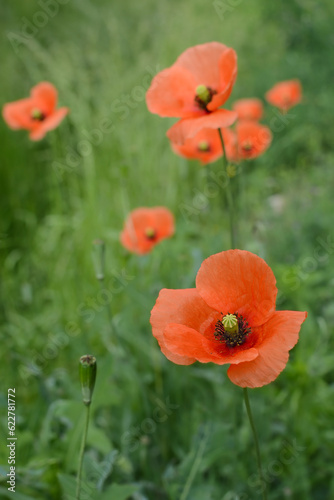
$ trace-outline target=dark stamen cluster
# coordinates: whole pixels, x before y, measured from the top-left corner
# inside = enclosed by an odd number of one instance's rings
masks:
[[[196,103],[200,108],[205,110],[208,111],[207,109],[207,105],[210,101],[211,102],[213,95],[217,94],[217,91],[212,89],[209,87],[207,87],[208,92],[209,90],[210,96],[209,101],[207,102],[203,101],[197,94],[195,97],[195,101]]]
[[[230,333],[226,331],[223,324],[221,320],[218,320],[215,326],[214,336],[217,341],[225,343],[227,347],[231,347],[231,348],[242,345],[246,340],[248,335],[251,334],[251,329],[248,325],[248,323],[242,316],[237,313],[233,313],[237,317],[238,325],[238,333]]]

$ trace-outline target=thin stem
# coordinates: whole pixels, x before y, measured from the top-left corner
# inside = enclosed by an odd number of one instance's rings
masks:
[[[81,447],[79,458],[79,465],[77,477],[77,479],[76,500],[80,500],[81,480],[82,472],[83,460],[86,443],[89,424],[90,410],[90,404],[86,406],[86,412],[85,425],[83,437]]]
[[[236,230],[234,217],[235,213],[235,209],[234,205],[233,196],[231,190],[231,186],[227,186],[226,191],[227,202],[228,206],[229,218],[230,229],[231,247],[232,249],[236,248]],[[228,174],[227,168],[228,166],[224,141],[222,133],[220,129],[218,129],[219,136],[221,141],[223,152],[223,161],[225,170],[231,182],[231,178]]]
[[[266,484],[264,479],[261,458],[259,445],[258,438],[252,414],[248,395],[248,391],[247,387],[243,389],[244,400],[247,412],[250,423],[252,430],[255,443],[257,462],[259,473],[263,487],[262,493],[263,497],[263,500],[267,500]]]

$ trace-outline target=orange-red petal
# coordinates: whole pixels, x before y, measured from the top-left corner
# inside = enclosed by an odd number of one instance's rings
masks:
[[[167,137],[176,144],[182,145],[189,138],[193,137],[204,128],[213,129],[217,129],[230,126],[234,123],[237,118],[237,114],[233,111],[223,109],[219,109],[211,113],[206,114],[200,117],[192,119],[181,119],[167,131]]]
[[[219,355],[214,349],[213,342],[209,340],[194,329],[182,324],[171,323],[166,326],[164,330],[163,337],[164,343],[169,352],[182,356],[188,356],[202,363],[213,362],[220,365],[230,363],[237,364],[254,360],[258,355],[257,349],[253,348],[236,352],[231,351],[231,355]]]
[[[163,117],[183,117],[200,116],[204,112],[195,106],[195,100],[194,102],[196,84],[193,76],[186,70],[180,67],[173,66],[160,72],[154,77],[150,87],[147,92],[146,97],[147,106],[149,111]]]
[[[34,105],[44,113],[48,115],[49,114],[53,113],[56,107],[58,97],[58,93],[55,87],[51,83],[47,82],[41,82],[35,86],[31,90],[31,97],[34,101]]]
[[[234,102],[232,106],[233,110],[237,112],[239,120],[255,120],[257,121],[261,119],[263,115],[263,105],[261,100],[257,98],[243,98],[245,99],[240,99]]]
[[[245,317],[251,327],[262,325],[275,312],[275,303],[277,292],[275,275],[263,259],[248,251],[236,250],[229,250],[211,256],[203,262],[198,272],[196,280],[196,287],[200,295],[210,307],[224,314],[237,312]]]
[[[32,124],[31,116],[31,112],[34,107],[34,105],[30,98],[26,98],[20,100],[5,104],[2,111],[4,120],[10,128],[15,129],[27,129],[31,128],[31,122]]]
[[[232,382],[242,387],[249,387],[253,388],[265,385],[275,380],[285,367],[289,357],[289,350],[292,349],[298,340],[301,325],[307,316],[307,312],[287,311],[276,311],[268,321],[259,328],[262,337],[262,341],[257,347],[259,354],[257,358],[252,361],[229,366],[228,375]]]
[[[207,107],[210,111],[215,110],[226,101],[230,94],[237,75],[237,58],[234,50],[218,42],[210,42],[192,47],[191,47],[181,54],[173,66],[180,67],[191,73],[195,81],[194,91],[198,85],[204,85],[211,88],[216,93]]]

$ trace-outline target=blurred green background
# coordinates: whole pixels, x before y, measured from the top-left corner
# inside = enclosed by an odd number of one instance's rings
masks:
[[[33,2],[15,0],[1,4],[1,68],[0,89],[2,104],[27,96],[32,86],[43,80],[51,81],[59,90],[59,104],[70,107],[71,113],[58,128],[37,144],[29,141],[26,131],[12,131],[0,120],[0,168],[1,350],[1,429],[7,437],[7,388],[16,387],[17,500],[72,498],[83,426],[83,414],[77,368],[79,356],[90,352],[98,358],[98,375],[84,467],[84,498],[102,500],[243,500],[260,498],[252,436],[242,402],[242,390],[228,380],[225,367],[210,365],[176,366],[165,359],[150,331],[149,316],[160,289],[193,287],[197,269],[206,257],[229,247],[228,218],[222,191],[213,196],[205,195],[206,182],[222,168],[220,161],[204,168],[172,154],[165,133],[172,121],[148,113],[144,95],[154,74],[173,63],[180,53],[190,46],[215,40],[234,48],[238,55],[239,76],[228,104],[241,97],[261,97],[275,82],[299,77],[304,89],[303,103],[290,111],[282,127],[275,131],[272,147],[261,158],[243,165],[240,228],[240,246],[263,257],[274,270],[279,290],[278,309],[308,310],[309,315],[285,371],[269,386],[249,392],[259,435],[270,499],[334,499],[334,377],[333,326],[334,322],[333,141],[333,4],[331,0],[235,1],[122,1],[56,0]],[[166,205],[176,217],[176,234],[143,257],[128,254],[119,244],[119,234],[128,211],[139,206]],[[108,291],[108,305],[95,275],[91,256],[93,239],[106,241],[106,275],[102,287]],[[12,498],[6,484],[8,450],[3,443],[0,448],[0,499]],[[107,118],[113,121],[113,129],[101,135],[96,133]],[[271,124],[278,112],[266,105],[265,123]]]

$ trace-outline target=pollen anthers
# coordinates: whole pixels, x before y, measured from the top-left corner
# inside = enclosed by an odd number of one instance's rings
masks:
[[[199,107],[205,110],[207,105],[212,99],[213,95],[217,93],[216,91],[202,84],[198,86],[197,87],[195,91],[196,95],[195,97],[195,101]]]
[[[243,316],[237,313],[231,314],[229,313],[225,315],[224,314],[222,320],[218,320],[215,326],[214,336],[217,341],[225,343],[227,347],[234,347],[242,345],[246,340],[248,335],[251,334],[251,330]]]

